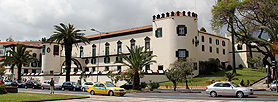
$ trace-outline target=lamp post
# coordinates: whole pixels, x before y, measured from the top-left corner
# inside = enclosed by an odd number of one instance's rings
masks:
[[[92,27],[91,31],[97,32],[101,35],[99,35],[99,39],[98,46],[99,44],[98,53],[97,60],[98,58],[97,65],[97,83],[98,81],[99,67],[99,63],[100,57],[99,59],[100,55],[100,48],[101,36],[102,32],[99,31],[93,28]],[[110,33],[105,33],[108,34]]]

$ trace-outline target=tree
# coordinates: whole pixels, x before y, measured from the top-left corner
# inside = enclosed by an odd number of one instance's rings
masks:
[[[200,30],[201,31],[206,32],[206,30],[203,26]]]
[[[236,80],[240,80],[238,78],[234,78],[236,75],[236,73],[225,73],[226,80],[229,81]]]
[[[112,73],[115,71],[110,71],[107,73],[107,77],[111,79],[111,82],[115,84],[121,79],[120,76],[120,74],[119,76],[117,72],[116,74]]]
[[[48,39],[47,40],[50,44],[55,42],[64,46],[65,48],[64,52],[65,50],[66,72],[66,81],[70,81],[70,75],[71,65],[72,47],[73,43],[76,47],[78,46],[78,42],[83,42],[84,44],[89,43],[89,40],[85,37],[83,36],[86,34],[80,32],[85,30],[75,30],[75,29],[74,25],[68,24],[68,26],[63,24],[64,23],[60,23],[60,26],[54,25],[54,29],[57,30],[53,32],[55,33]]]
[[[193,64],[192,60],[178,59],[176,61],[171,64],[170,65],[168,70],[167,68],[167,71],[165,73],[166,77],[171,81],[172,81],[172,82],[174,86],[174,91],[176,91],[177,82],[183,82],[185,79],[186,83],[186,88],[189,89],[187,82],[187,77],[190,73],[190,69],[193,68]]]
[[[22,65],[29,64],[32,62],[34,62],[38,60],[30,54],[31,50],[27,51],[27,47],[22,44],[17,44],[16,48],[12,48],[12,50],[9,50],[6,52],[11,54],[3,57],[5,58],[1,60],[0,61],[1,62],[3,62],[0,66],[1,67],[5,65],[11,64],[11,67],[10,68],[13,75],[14,71],[13,73],[14,70],[14,67],[17,66],[18,70],[18,80],[21,80],[21,73]]]
[[[156,61],[151,59],[157,56],[156,55],[152,55],[152,52],[148,51],[148,49],[143,50],[144,48],[145,47],[136,46],[133,48],[132,49],[127,46],[126,46],[129,52],[129,54],[128,55],[121,53],[122,54],[118,56],[122,58],[126,61],[118,60],[120,61],[115,61],[115,63],[121,63],[127,66],[131,69],[133,76],[133,89],[136,90],[140,90],[140,85],[139,87],[140,79],[140,74],[139,72],[143,67],[152,63],[156,63]]]
[[[261,43],[266,39],[261,39],[264,29],[259,28],[261,25],[270,27],[270,20],[271,18],[276,19],[278,18],[278,14],[277,13],[278,9],[277,0],[218,0],[217,6],[213,6],[212,13],[213,17],[211,21],[212,26],[214,31],[218,31],[223,27],[227,27],[227,31],[232,34],[232,37],[237,37],[237,40],[242,42],[242,43],[246,44],[249,49],[250,53],[251,52],[251,48],[256,50],[265,56],[263,60],[264,65],[268,65],[269,67],[271,65],[269,61],[267,59],[269,58],[274,59],[274,56],[271,54],[270,47],[265,45],[267,44],[265,43]],[[254,46],[249,43],[256,43],[257,45],[258,46]],[[259,35],[256,38],[255,35]],[[234,40],[234,38],[231,39]]]

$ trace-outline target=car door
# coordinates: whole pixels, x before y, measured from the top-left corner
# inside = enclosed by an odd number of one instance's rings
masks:
[[[233,87],[229,84],[231,83],[224,83],[223,86],[224,90],[223,91],[223,95],[234,95],[234,91]]]
[[[104,84],[100,84],[100,86],[99,90],[100,94],[106,94],[105,84],[104,86]]]
[[[92,91],[93,89],[96,94],[101,94],[100,91],[100,84],[96,84],[95,86],[94,84]]]
[[[213,90],[216,91],[217,95],[222,95],[223,93],[224,88],[223,87],[223,83],[217,83],[213,86]]]

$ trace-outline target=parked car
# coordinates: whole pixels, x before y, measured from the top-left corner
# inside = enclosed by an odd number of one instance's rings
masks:
[[[95,82],[94,82],[88,81],[90,82],[84,82],[81,87],[82,91],[86,92],[89,86],[91,86],[95,84]]]
[[[228,82],[222,81],[224,82],[216,82],[206,87],[206,92],[208,95],[209,93],[211,97],[214,97],[222,95],[234,95],[240,98],[244,96],[253,95],[253,93],[254,93],[252,88],[246,87],[241,87],[238,85],[232,82]]]
[[[124,88],[124,89],[128,90],[133,88],[133,86],[132,82],[127,82],[129,83],[126,83],[120,86],[120,88]]]
[[[94,84],[95,85],[89,87],[87,91],[89,93],[92,95],[98,94],[102,94],[111,96],[116,95],[124,96],[126,93],[125,89],[123,88],[116,87],[116,86],[110,83],[102,83],[101,82]]]
[[[81,90],[81,85],[79,85],[75,82],[71,82],[67,81],[68,82],[64,82],[62,85],[62,91],[66,90],[66,89],[74,91],[77,90]]]
[[[37,88],[41,88],[41,82],[34,80],[28,80],[25,85],[26,90],[28,88],[33,88],[33,89]]]
[[[273,91],[277,90],[277,84],[276,86],[277,81],[273,81],[270,87],[271,91]]]
[[[11,82],[11,86],[22,87],[22,89],[25,85],[25,82],[24,82],[20,80],[18,81],[19,80],[14,80]]]
[[[46,89],[50,89],[50,80],[46,80],[42,82],[41,88],[42,90]],[[54,89],[56,90],[57,89],[61,89],[62,85],[60,83],[59,85],[57,81],[54,81]]]
[[[7,86],[11,86],[12,81],[10,80],[4,80],[4,85]]]

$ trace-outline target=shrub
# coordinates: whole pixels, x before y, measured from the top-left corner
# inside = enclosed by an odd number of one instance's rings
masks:
[[[6,86],[4,85],[0,85],[0,94],[6,94],[7,93]]]
[[[158,88],[159,87],[160,87],[159,83],[155,82],[152,82],[150,79],[150,82],[149,87],[150,91],[154,91],[153,90]]]
[[[234,68],[230,65],[228,65],[227,68],[227,70],[232,70]]]
[[[147,83],[145,82],[141,82],[141,88],[146,88],[147,87]]]
[[[241,64],[237,66],[241,69],[243,68],[243,65]]]
[[[208,61],[201,61],[199,62],[200,70],[200,74],[202,75],[206,75],[210,74],[210,75],[215,73],[215,72],[219,71],[219,67],[218,63],[219,63],[217,59],[211,58],[210,57]]]

